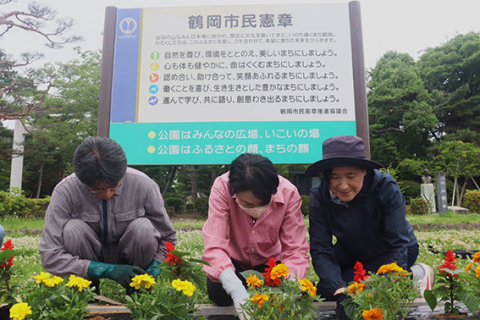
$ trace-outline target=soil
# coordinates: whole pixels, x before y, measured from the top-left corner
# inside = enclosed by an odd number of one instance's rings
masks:
[[[461,313],[457,315],[450,313],[444,313],[440,314],[437,314],[431,317],[434,318],[462,318],[467,316],[467,314],[465,313]]]

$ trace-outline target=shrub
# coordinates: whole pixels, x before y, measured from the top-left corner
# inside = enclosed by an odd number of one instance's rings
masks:
[[[469,213],[480,213],[480,191],[478,190],[467,190],[463,198],[462,206],[469,210]]]
[[[206,216],[208,213],[208,206],[209,198],[207,197],[200,197],[196,199],[195,204],[195,208],[196,208],[198,213]]]
[[[307,216],[309,213],[309,207],[310,197],[306,195],[301,195],[302,203],[301,207],[301,211],[303,215],[303,216]]]
[[[409,212],[407,213],[414,215],[425,215],[429,214],[429,206],[427,201],[422,198],[415,198],[410,200]]]
[[[403,181],[399,182],[399,185],[401,185],[402,191],[403,194],[406,199],[407,203],[410,203],[410,199],[412,199],[420,197],[421,193],[420,184],[414,181],[410,181],[406,180],[407,181]]]
[[[12,192],[6,191],[0,191],[0,217],[11,217],[34,218],[44,218],[46,210],[50,202],[50,197],[43,199],[31,199],[26,197],[18,190],[12,190]]]
[[[195,209],[195,203],[191,202],[186,204],[187,211],[191,211],[191,210]]]
[[[174,207],[176,213],[177,212],[181,212],[183,208],[184,200],[181,198],[167,198],[166,197],[165,202],[168,207]]]

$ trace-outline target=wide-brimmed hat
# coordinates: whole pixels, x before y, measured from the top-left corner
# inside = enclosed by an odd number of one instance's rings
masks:
[[[324,170],[325,169],[337,167],[349,167],[372,168],[376,169],[383,168],[383,165],[366,159],[364,141],[359,137],[351,135],[340,135],[328,139],[323,142],[323,155],[322,160],[315,162],[306,169],[305,174],[310,175]]]

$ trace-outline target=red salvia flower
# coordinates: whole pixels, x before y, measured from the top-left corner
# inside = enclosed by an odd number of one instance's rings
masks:
[[[453,271],[453,270],[457,269],[456,263],[454,261],[456,260],[455,256],[451,250],[448,250],[445,258],[444,259],[445,262],[437,267],[440,269],[444,268],[449,269]],[[439,270],[439,274],[440,273],[446,272],[443,270]],[[450,272],[446,274],[449,276],[451,276]],[[453,275],[456,277],[459,275],[457,274],[458,275]]]
[[[14,249],[12,242],[11,244],[11,239],[10,239],[4,243],[2,249],[1,247],[0,251],[3,251],[7,249]],[[14,265],[13,262],[14,256],[13,256],[7,260],[6,268]],[[1,268],[5,268],[5,264],[1,264],[0,266]]]
[[[369,277],[370,276],[366,275],[366,270],[363,269],[363,264],[360,262],[358,260],[354,267],[355,271],[354,272],[354,282],[358,282],[359,283]]]
[[[11,239],[10,239],[4,243],[2,248],[0,250],[3,251],[7,249],[14,249],[14,248],[11,242]]]
[[[171,253],[168,253],[166,254],[167,258],[166,257],[165,262],[167,262],[171,265],[172,265],[176,264],[181,265],[182,261],[181,258],[180,258],[175,255]]]
[[[167,252],[169,252],[173,250],[175,250],[175,246],[171,243],[172,242],[166,241],[166,248]]]

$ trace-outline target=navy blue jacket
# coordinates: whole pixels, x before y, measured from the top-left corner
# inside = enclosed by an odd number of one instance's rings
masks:
[[[348,207],[334,203],[331,199],[327,184],[323,181],[311,190],[309,215],[310,225],[309,229],[311,253],[313,265],[316,272],[327,291],[333,293],[338,289],[347,285],[342,279],[342,271],[352,268],[357,261],[364,263],[373,259],[381,259],[381,265],[396,262],[401,267],[407,269],[407,248],[418,243],[412,229],[405,216],[405,199],[393,177],[376,169],[368,169],[361,191],[353,200],[347,203]],[[335,245],[332,244],[332,236],[336,237],[337,241]]]

